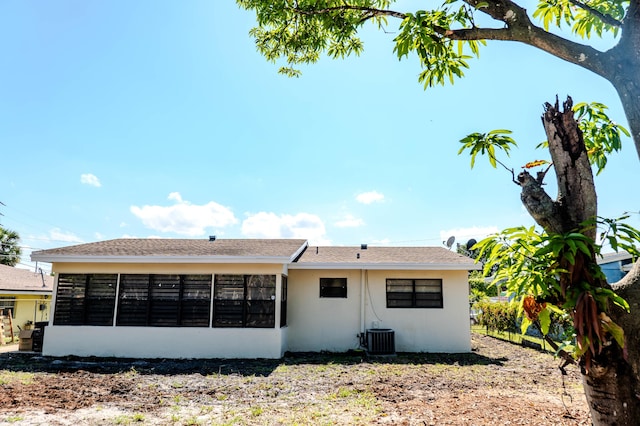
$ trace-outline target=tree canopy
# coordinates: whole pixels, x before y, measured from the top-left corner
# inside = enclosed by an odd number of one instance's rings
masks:
[[[0,264],[11,266],[17,265],[20,261],[21,251],[21,247],[19,246],[20,238],[18,233],[14,231],[6,229],[0,226]]]
[[[516,227],[481,245],[481,254],[488,259],[488,269],[498,267],[501,277],[511,279],[511,289],[520,295],[519,302],[529,321],[538,321],[547,329],[550,305],[566,310],[573,318],[576,331],[576,349],[585,378],[585,388],[594,424],[635,424],[640,415],[640,330],[640,262],[617,287],[608,284],[595,261],[600,249],[596,239],[598,225],[610,226],[608,238],[635,254],[640,233],[614,220],[599,218],[592,166],[599,173],[606,167],[608,154],[620,149],[620,134],[628,132],[608,118],[603,104],[574,104],[570,98],[562,106],[547,104],[542,119],[548,139],[542,146],[548,149],[551,158],[546,169],[534,176],[526,169],[517,175],[512,170],[512,180],[521,187],[521,200],[542,231]],[[283,62],[280,72],[289,76],[300,76],[298,65],[317,62],[324,53],[334,59],[359,54],[364,48],[358,32],[365,26],[372,24],[384,32],[394,24],[394,52],[399,59],[415,54],[422,68],[418,78],[425,88],[452,83],[463,76],[473,57],[479,57],[483,45],[493,40],[512,41],[529,45],[590,71],[608,80],[619,93],[637,152],[640,157],[640,55],[640,11],[638,0],[539,0],[533,11],[526,10],[523,3],[512,0],[448,0],[430,9],[406,11],[392,8],[397,2],[390,0],[237,0],[239,6],[256,11],[257,26],[251,30],[258,50],[270,61]],[[487,156],[492,166],[504,165],[495,154],[501,150],[507,153],[515,143],[508,130],[494,130],[486,133],[475,133],[462,140],[464,150],[470,150],[472,167],[478,154]],[[554,200],[543,187],[546,173],[551,167],[555,171],[558,193]],[[601,52],[590,43],[593,37],[607,37],[616,42],[612,48]],[[531,167],[547,163],[534,161]]]
[[[526,44],[593,72],[611,82],[620,96],[638,153],[640,157],[640,79],[637,71],[640,67],[640,13],[637,0],[541,0],[531,12],[518,2],[510,0],[447,0],[432,9],[403,11],[394,9],[395,0],[236,0],[241,7],[255,10],[258,26],[251,30],[258,49],[269,61],[283,62],[279,72],[291,76],[299,76],[298,65],[316,62],[324,53],[333,59],[361,53],[364,45],[358,33],[365,25],[372,24],[384,31],[391,27],[396,32],[394,52],[401,59],[413,53],[419,58],[422,69],[418,79],[426,87],[451,83],[463,76],[471,58],[480,56],[482,46],[492,40],[512,41]],[[614,47],[604,52],[596,49],[590,43],[592,38],[608,37],[618,41]],[[558,29],[565,29],[566,36],[558,35]]]

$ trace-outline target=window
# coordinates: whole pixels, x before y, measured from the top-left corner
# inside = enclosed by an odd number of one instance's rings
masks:
[[[282,278],[281,289],[282,287],[281,304],[281,309],[280,326],[283,327],[287,325],[287,302],[288,280],[286,275],[282,275],[281,280]]]
[[[347,278],[320,278],[320,298],[347,298]]]
[[[15,318],[15,297],[6,297],[2,299],[0,299],[0,315],[4,315],[9,316],[9,315],[13,318]]]
[[[211,275],[136,274],[121,274],[117,326],[163,326],[208,327],[210,317]]]
[[[113,324],[117,278],[117,274],[59,274],[54,319],[54,325],[84,325],[109,326]]]
[[[442,279],[387,279],[386,286],[387,308],[443,308],[442,285]]]
[[[236,327],[269,328],[275,327],[275,275],[237,275],[225,274],[215,276],[214,327]]]

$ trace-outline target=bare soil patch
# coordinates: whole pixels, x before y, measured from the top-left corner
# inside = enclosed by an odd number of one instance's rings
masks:
[[[480,335],[473,335],[473,353],[452,355],[401,354],[393,358],[368,359],[360,352],[345,354],[293,354],[281,360],[145,360],[50,358],[26,354],[9,353],[0,355],[0,424],[34,425],[111,424],[188,425],[204,424],[273,425],[299,424],[450,425],[589,425],[590,421],[577,366],[568,367],[568,376],[562,376],[552,355]]]

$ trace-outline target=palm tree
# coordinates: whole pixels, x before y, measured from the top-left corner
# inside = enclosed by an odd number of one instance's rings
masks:
[[[19,234],[17,232],[0,227],[0,264],[11,266],[14,266],[19,263],[21,254],[21,249],[18,244],[20,240]]]

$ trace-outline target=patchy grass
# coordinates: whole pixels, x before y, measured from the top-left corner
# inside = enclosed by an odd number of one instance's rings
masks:
[[[577,368],[571,368],[564,381],[558,369],[559,362],[548,353],[525,348],[488,337],[473,334],[473,352],[465,354],[398,354],[396,358],[368,359],[362,353],[338,354],[294,354],[279,360],[204,360],[188,361],[136,362],[134,366],[123,363],[79,360],[77,370],[58,373],[47,372],[50,367],[39,358],[8,364],[0,357],[0,409],[0,419],[7,423],[23,425],[40,424],[78,424],[267,425],[310,425],[427,424],[468,425],[472,424],[589,425],[589,418]],[[85,371],[94,365],[97,372]],[[114,369],[112,373],[103,371],[108,367]]]

